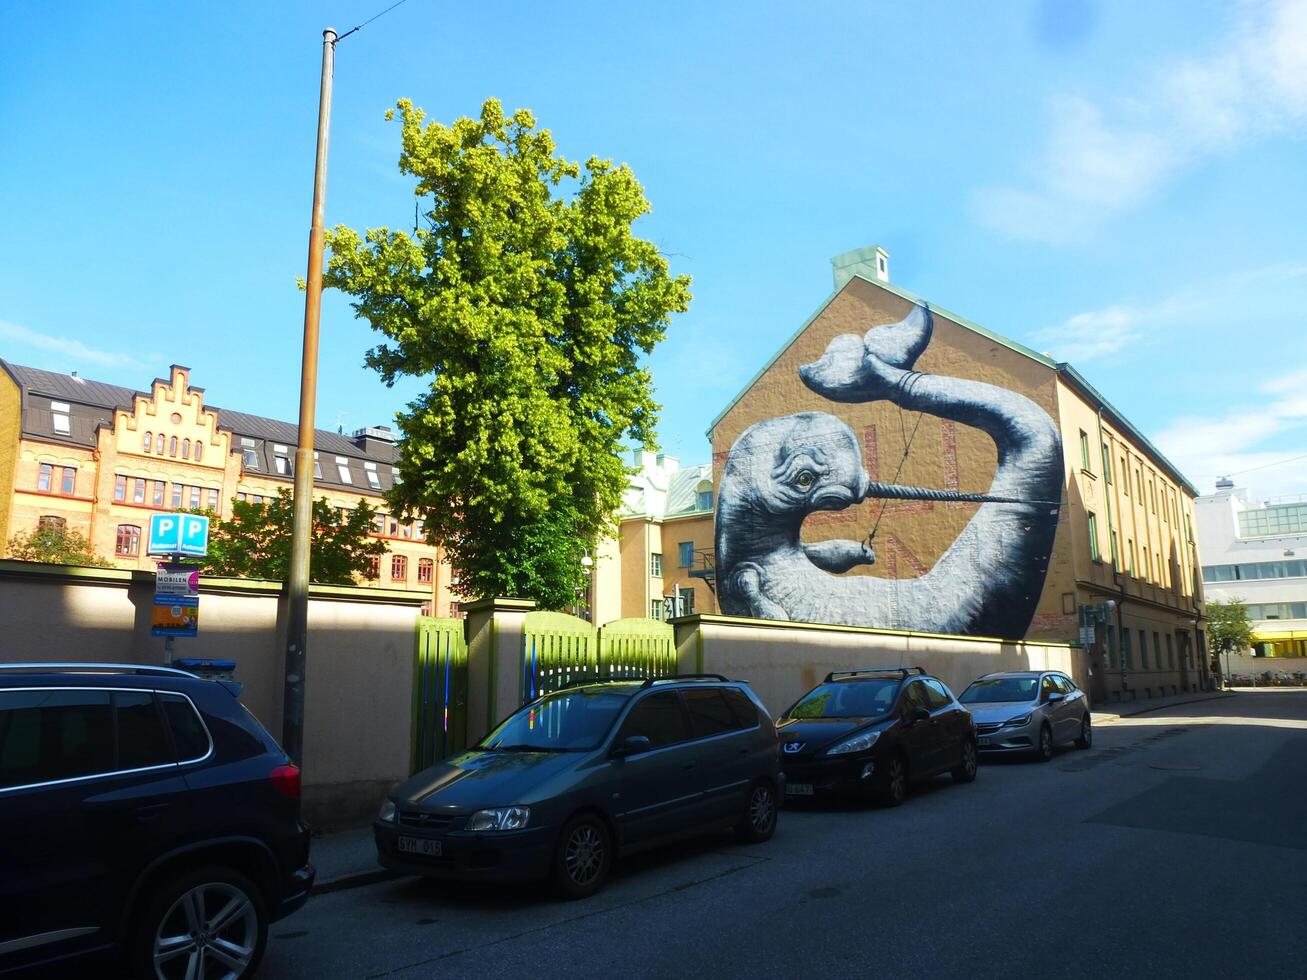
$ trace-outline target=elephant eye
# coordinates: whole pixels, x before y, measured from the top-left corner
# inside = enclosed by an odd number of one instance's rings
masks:
[[[801,489],[805,491],[810,490],[815,481],[815,477],[811,471],[803,470],[795,478],[796,485]]]

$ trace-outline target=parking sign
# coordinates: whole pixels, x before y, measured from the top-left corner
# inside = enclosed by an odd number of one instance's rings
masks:
[[[159,514],[151,516],[148,549],[149,555],[186,555],[202,557],[207,554],[207,543],[210,519],[206,516],[189,514]]]

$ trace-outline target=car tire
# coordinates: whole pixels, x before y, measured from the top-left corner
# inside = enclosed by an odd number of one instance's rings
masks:
[[[611,870],[613,855],[613,840],[606,824],[597,814],[581,813],[569,820],[560,832],[552,863],[551,879],[555,889],[562,897],[571,900],[587,898],[594,894],[603,886]]]
[[[1074,742],[1076,749],[1085,750],[1091,748],[1093,739],[1091,720],[1089,715],[1086,713],[1082,720],[1079,737]]]
[[[738,838],[747,843],[761,843],[770,839],[774,834],[776,828],[778,812],[778,804],[774,785],[765,779],[759,779],[750,786],[744,814],[734,828]]]
[[[1050,726],[1046,723],[1041,726],[1039,736],[1039,740],[1036,749],[1036,753],[1038,761],[1043,762],[1048,762],[1054,757],[1054,745],[1052,733]]]
[[[975,780],[977,772],[977,749],[975,741],[971,739],[966,739],[963,744],[962,753],[962,759],[960,765],[951,771],[952,779],[958,783],[970,783]]]
[[[192,960],[199,969],[196,975],[203,976],[204,965],[211,960],[221,963],[236,980],[254,976],[266,948],[269,920],[263,895],[252,881],[233,869],[215,866],[199,868],[163,881],[149,893],[136,920],[126,952],[131,978],[186,977]]]
[[[906,798],[908,789],[908,771],[906,761],[901,752],[893,752],[889,756],[884,765],[879,794],[880,803],[886,807],[896,807],[902,804]]]

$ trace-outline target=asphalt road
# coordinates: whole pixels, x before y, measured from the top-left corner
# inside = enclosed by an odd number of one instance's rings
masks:
[[[1266,692],[1179,707],[1099,727],[1091,751],[1063,750],[1048,764],[1004,760],[983,764],[976,783],[960,787],[945,777],[917,790],[898,810],[817,808],[784,811],[774,841],[750,848],[721,837],[652,852],[627,861],[606,890],[587,902],[559,902],[532,886],[473,887],[404,879],[318,897],[274,928],[261,976],[270,978],[643,977],[1133,977],[1302,976],[1307,954],[1307,692]]]

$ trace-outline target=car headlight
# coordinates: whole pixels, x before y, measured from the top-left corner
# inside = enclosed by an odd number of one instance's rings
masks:
[[[521,829],[527,825],[530,813],[529,808],[517,806],[500,808],[488,809],[475,812],[469,820],[467,827],[468,831],[505,831]]]
[[[847,754],[861,752],[872,748],[877,742],[881,734],[878,730],[859,734],[836,744],[826,751],[827,755]]]
[[[393,801],[386,799],[381,803],[377,818],[380,822],[394,822],[396,817],[396,807]]]
[[[1024,714],[1026,715],[1011,719],[1003,723],[1002,727],[1020,727],[1029,723],[1031,719],[1031,713]]]

